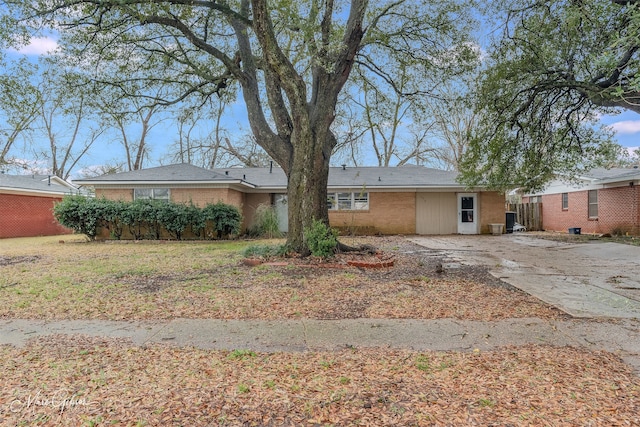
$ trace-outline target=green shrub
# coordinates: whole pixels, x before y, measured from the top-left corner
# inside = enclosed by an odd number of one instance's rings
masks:
[[[185,230],[190,226],[194,235],[201,238],[207,238],[206,225],[211,224],[211,234],[215,233],[218,238],[238,233],[241,226],[242,216],[236,207],[221,203],[211,204],[202,209],[196,206],[156,200],[138,200],[131,202],[116,201],[79,196],[67,196],[53,207],[54,217],[63,225],[94,240],[101,226],[108,229],[111,238],[121,239],[125,226],[134,239],[139,240],[145,238],[160,239],[164,231],[179,240],[183,239]]]
[[[182,240],[183,231],[188,227],[191,217],[189,208],[187,205],[174,203],[169,202],[156,206],[156,213],[160,226],[169,232],[171,236],[178,240]]]
[[[260,204],[257,208],[255,213],[253,226],[248,232],[251,236],[269,238],[277,238],[282,237],[282,233],[279,228],[279,223],[277,213],[274,207],[268,204]]]
[[[337,245],[337,238],[338,234],[336,230],[332,229],[321,221],[314,219],[310,227],[305,228],[303,234],[308,247],[312,254],[312,255],[327,258],[334,255]]]
[[[202,238],[206,237],[205,231],[206,225],[206,217],[202,209],[190,203],[187,207],[187,212],[189,225],[191,229],[192,234],[197,237]]]
[[[126,203],[121,201],[113,201],[102,198],[97,200],[99,207],[99,221],[101,226],[109,230],[111,238],[120,240],[122,236],[124,224],[122,220],[123,213],[126,208]]]
[[[289,250],[288,249],[287,245],[251,245],[243,250],[243,256],[246,258],[264,258],[281,257],[286,255]]]
[[[64,197],[62,201],[55,204],[53,209],[54,215],[58,222],[65,227],[73,229],[77,233],[85,234],[90,240],[95,240],[98,228],[99,211],[100,209],[99,203],[93,198],[89,198],[82,196],[75,195]]]
[[[136,240],[140,240],[151,235],[150,228],[150,224],[156,222],[155,213],[150,200],[136,200],[133,202],[127,203],[122,213],[122,223],[127,226],[130,233],[134,238]]]
[[[228,205],[221,202],[213,204],[209,204],[202,209],[206,220],[211,222],[215,234],[219,239],[225,236],[239,233],[241,226],[242,216],[239,210],[234,206]]]

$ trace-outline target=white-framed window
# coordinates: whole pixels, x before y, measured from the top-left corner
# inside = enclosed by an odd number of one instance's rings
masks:
[[[589,190],[588,193],[588,214],[589,218],[598,218],[598,190]]]
[[[563,193],[561,194],[562,200],[562,210],[568,210],[568,193]]]
[[[134,200],[156,200],[169,201],[169,188],[134,188]]]
[[[369,210],[369,194],[366,192],[337,192],[335,193],[328,193],[328,206],[329,210]]]

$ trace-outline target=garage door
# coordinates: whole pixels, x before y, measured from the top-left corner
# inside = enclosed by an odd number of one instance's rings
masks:
[[[457,234],[457,199],[455,193],[416,193],[416,233],[429,235],[448,234]]]

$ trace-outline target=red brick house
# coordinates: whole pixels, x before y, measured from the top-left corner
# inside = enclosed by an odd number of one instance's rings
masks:
[[[416,166],[398,167],[334,167],[330,169],[328,186],[330,207],[329,216],[332,227],[365,234],[475,234],[491,232],[490,223],[505,223],[505,194],[479,188],[467,189],[456,181],[457,173]],[[226,168],[209,170],[186,164],[177,164],[74,181],[77,185],[94,188],[96,197],[128,201],[140,198],[162,199],[195,204],[201,206],[219,201],[239,207],[243,215],[245,228],[251,226],[256,208],[262,203],[276,206],[282,232],[287,230],[287,181],[284,172],[278,167],[254,168]]]
[[[640,235],[640,168],[614,168],[612,169],[594,169],[584,176],[579,177],[577,183],[569,183],[559,180],[552,182],[544,192],[529,194],[523,197],[523,202],[542,202],[542,207],[544,229],[551,231],[562,231],[567,232],[569,228],[580,228],[582,233],[602,234],[607,233]]]
[[[55,203],[61,200],[65,194],[77,192],[77,188],[71,184],[55,176],[31,175],[16,175],[0,174],[0,238],[25,237],[66,234],[73,232],[60,225],[54,218],[52,209]]]

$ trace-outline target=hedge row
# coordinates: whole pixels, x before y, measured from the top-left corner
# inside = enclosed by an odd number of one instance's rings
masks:
[[[102,198],[93,198],[81,196],[67,196],[54,206],[54,217],[64,226],[86,235],[93,241],[102,228],[107,228],[112,239],[121,239],[127,230],[134,239],[158,239],[167,235],[178,240],[182,240],[186,231],[195,239],[223,238],[240,232],[242,218],[241,214],[237,207],[220,202],[200,208],[192,204],[181,204],[167,201],[139,200],[132,202],[115,201]]]

